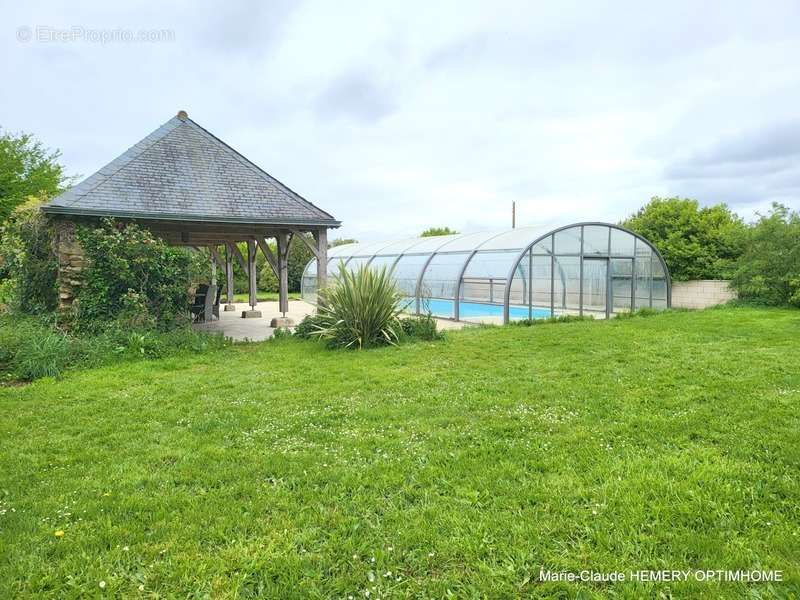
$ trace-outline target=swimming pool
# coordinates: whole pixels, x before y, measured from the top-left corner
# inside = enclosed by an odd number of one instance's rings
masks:
[[[461,301],[459,305],[459,318],[497,317],[502,319],[504,305]],[[435,316],[450,318],[454,317],[454,300],[433,298],[435,299],[426,299],[421,302],[421,312],[425,313],[430,312]],[[527,319],[529,315],[528,307],[516,306],[510,306],[509,313],[509,319]],[[550,309],[532,308],[532,318],[550,318]],[[414,299],[409,298],[406,305],[413,311],[413,305]]]

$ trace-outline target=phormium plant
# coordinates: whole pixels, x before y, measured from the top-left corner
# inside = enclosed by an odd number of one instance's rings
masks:
[[[341,264],[337,276],[329,287],[319,290],[319,313],[317,318],[316,335],[327,341],[329,346],[347,348],[363,348],[396,344],[400,336],[401,328],[398,317],[403,296],[391,276],[389,271],[384,268],[372,269],[362,264],[358,269],[351,271]]]

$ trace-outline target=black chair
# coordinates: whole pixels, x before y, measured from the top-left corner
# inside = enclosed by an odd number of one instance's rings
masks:
[[[206,298],[208,294],[209,286],[205,284],[199,284],[195,293],[192,305],[190,307],[190,312],[192,316],[192,320],[195,322],[201,322],[205,321],[205,314]]]

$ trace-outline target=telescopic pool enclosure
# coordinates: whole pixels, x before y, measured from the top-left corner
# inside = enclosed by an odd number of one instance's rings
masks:
[[[657,250],[644,238],[619,226],[605,223],[587,222],[569,225],[555,230],[527,227],[501,231],[406,239],[387,242],[355,243],[331,248],[328,253],[327,274],[334,279],[341,264],[352,271],[362,265],[388,269],[407,299],[406,311],[464,321],[497,322],[572,314],[604,317],[645,307],[660,309],[669,307],[671,282],[665,262]],[[305,268],[302,280],[302,299],[315,304],[317,288],[317,262],[315,258]]]

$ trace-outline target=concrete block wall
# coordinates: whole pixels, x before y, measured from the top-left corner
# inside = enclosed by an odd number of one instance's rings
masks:
[[[728,280],[696,280],[692,281],[680,282],[672,281],[672,307],[679,308],[700,309],[724,303],[736,298],[736,293],[731,289]]]

